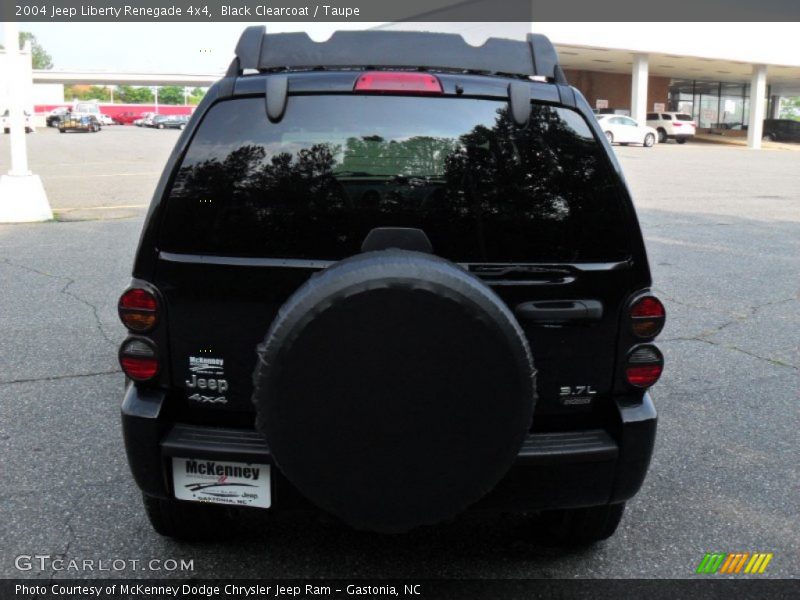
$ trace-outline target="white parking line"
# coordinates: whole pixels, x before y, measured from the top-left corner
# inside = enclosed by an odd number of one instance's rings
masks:
[[[100,210],[123,209],[146,208],[150,205],[146,204],[138,204],[136,205],[127,205],[105,206],[81,207],[53,208],[54,212],[86,211],[91,210]]]
[[[159,175],[162,173],[160,172],[139,172],[123,173],[101,174],[88,175],[84,173],[80,174],[62,175],[49,176],[45,175],[42,177],[45,179],[79,178],[89,179],[101,177],[137,176],[146,176]]]

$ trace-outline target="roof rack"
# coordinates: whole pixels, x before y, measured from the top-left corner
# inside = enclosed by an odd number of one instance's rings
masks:
[[[228,71],[228,76],[240,76],[247,70],[270,71],[299,70],[321,68],[421,68],[433,70],[453,70],[528,77],[538,76],[560,84],[567,84],[554,47],[546,36],[539,34],[528,34],[525,42],[491,37],[480,47],[471,46],[458,34],[405,31],[337,31],[326,42],[315,42],[304,32],[267,34],[265,26],[248,26],[242,34],[236,48],[236,56]]]

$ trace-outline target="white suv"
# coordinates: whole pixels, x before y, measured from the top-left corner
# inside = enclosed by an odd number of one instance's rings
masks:
[[[664,143],[669,139],[673,139],[680,144],[685,143],[687,139],[693,137],[696,132],[696,125],[692,118],[689,114],[678,112],[669,112],[655,113],[647,113],[647,125],[653,128],[658,132],[659,142]]]

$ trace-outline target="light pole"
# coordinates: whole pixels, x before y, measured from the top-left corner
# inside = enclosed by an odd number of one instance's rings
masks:
[[[158,96],[158,88],[157,86],[153,86],[154,98],[155,103],[154,106],[154,111],[157,115],[159,111]]]
[[[0,222],[6,223],[43,221],[52,219],[53,217],[41,180],[29,170],[27,155],[23,89],[29,89],[32,81],[31,68],[24,69],[19,46],[19,35],[16,21],[5,24],[5,58],[9,95],[9,118],[11,161],[11,167],[7,175],[0,176]],[[31,61],[30,42],[26,46],[27,61]]]

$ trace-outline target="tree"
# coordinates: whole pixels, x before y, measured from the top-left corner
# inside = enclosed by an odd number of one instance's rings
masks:
[[[780,118],[789,119],[800,120],[800,96],[791,97],[783,98],[781,102]]]
[[[38,42],[34,34],[24,31],[19,33],[19,45],[20,49],[23,49],[25,42],[31,41],[32,63],[32,67],[35,69],[52,69],[53,65],[51,57]],[[4,49],[4,45],[0,44],[0,50]]]
[[[152,103],[154,99],[152,91],[147,87],[134,87],[126,85],[120,85],[117,91],[117,97],[119,102],[124,103]]]
[[[190,105],[198,105],[205,95],[206,91],[205,89],[197,87],[190,91],[190,95],[188,100]]]
[[[29,32],[20,32],[19,37],[20,43],[20,47],[22,47],[26,41],[30,41],[31,45],[32,59],[32,65],[34,69],[52,69],[53,65],[52,58],[41,45],[36,38],[35,35]]]
[[[159,103],[163,104],[176,105],[184,103],[184,88],[177,86],[166,86],[158,88],[158,93]]]
[[[38,42],[34,34],[24,31],[19,33],[19,41],[20,49],[22,49],[26,41],[31,41],[32,63],[32,67],[35,69],[52,69],[53,65],[52,58]],[[4,45],[0,45],[0,49],[4,49]]]
[[[107,87],[99,86],[73,85],[69,85],[64,87],[64,97],[66,101],[76,100],[89,100],[110,101],[110,93]]]

